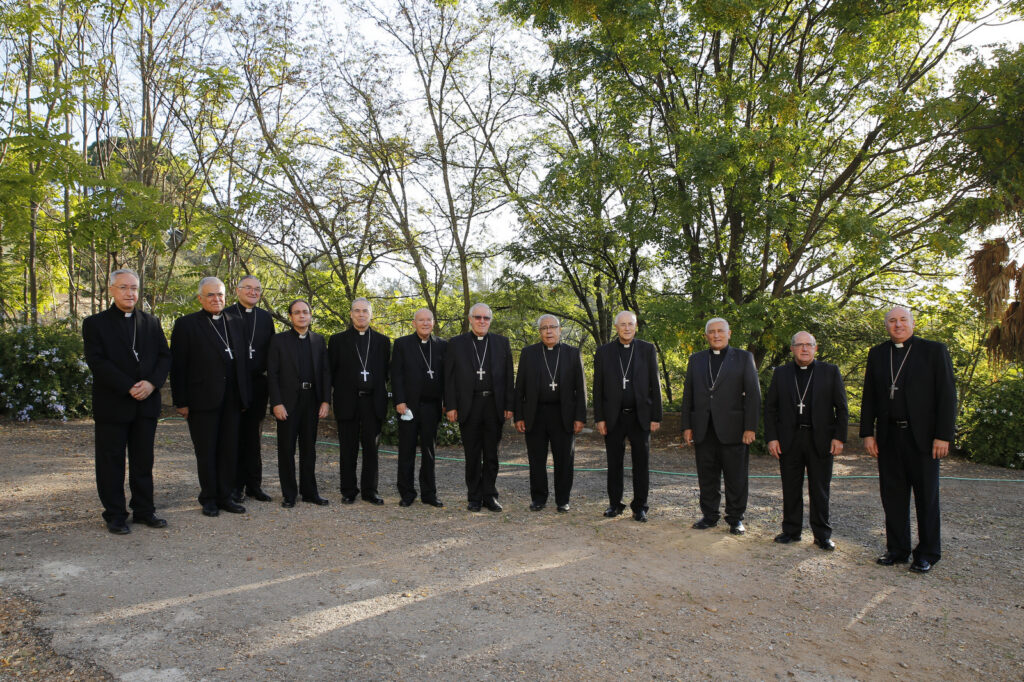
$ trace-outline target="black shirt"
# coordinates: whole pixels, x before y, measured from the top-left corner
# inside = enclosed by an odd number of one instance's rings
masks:
[[[900,420],[906,420],[908,413],[906,404],[905,389],[907,378],[907,367],[904,363],[913,346],[912,338],[904,342],[901,347],[897,347],[895,343],[889,341],[891,364],[891,377],[896,375],[895,384],[896,388],[890,403],[890,418]],[[899,371],[902,365],[903,370]]]
[[[228,351],[232,346],[226,319],[223,314],[218,314],[215,319],[214,315],[204,310],[208,320],[208,324],[211,324],[216,331],[217,341],[220,355],[224,363],[225,369],[225,375],[228,380],[234,379],[235,375],[235,362],[233,356],[234,350]]]
[[[622,395],[622,401],[621,405],[623,409],[633,409],[636,405],[636,399],[633,379],[635,371],[635,367],[632,361],[635,345],[632,341],[627,345],[618,340],[618,357],[620,365],[620,374],[619,376],[620,382],[623,378],[628,380],[625,384]]]
[[[797,423],[803,425],[812,425],[811,410],[811,406],[813,398],[814,384],[813,378],[817,362],[813,361],[805,367],[796,366],[795,375],[796,384],[794,388],[796,392],[794,396],[794,402],[797,412]],[[802,402],[804,406],[802,413],[798,406]]]
[[[436,402],[440,400],[442,394],[441,369],[441,358],[433,357],[431,339],[424,340],[420,339],[417,348],[423,359],[420,371],[423,373],[423,381],[420,396],[420,401],[431,402]],[[428,372],[428,364],[433,373],[433,378]]]
[[[544,345],[542,359],[546,363],[546,368],[542,370],[543,374],[542,388],[539,400],[540,404],[554,404],[560,402],[561,385],[558,381],[558,370],[560,363],[560,344],[556,343],[554,347],[548,348]],[[557,384],[554,389],[550,388],[552,383]]]
[[[305,334],[299,335],[293,328],[292,333],[298,338],[298,354],[297,359],[299,381],[305,383],[314,383],[314,375],[311,344],[308,330]]]
[[[489,346],[489,335],[485,335],[482,339],[474,334],[473,342],[475,354],[472,360],[474,367],[480,370],[480,361],[483,360],[483,366],[482,368],[485,372],[481,381],[480,375],[476,373],[476,379],[474,383],[474,392],[489,391],[493,391],[494,387],[491,369],[491,355],[492,351]]]
[[[381,349],[371,348],[370,344],[371,335],[368,328],[365,332],[356,331],[354,343],[358,357],[358,366],[356,377],[358,389],[362,391],[369,391],[373,388],[371,382],[372,378],[369,373],[369,352],[379,352]],[[367,373],[363,375],[364,368],[364,364]]]

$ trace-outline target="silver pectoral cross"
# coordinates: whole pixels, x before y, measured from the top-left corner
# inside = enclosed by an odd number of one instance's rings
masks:
[[[486,372],[481,366],[481,368],[477,370],[478,377],[480,381],[483,381],[484,376]]]
[[[551,383],[549,385],[552,391],[553,391],[557,390],[558,384],[552,379]]]
[[[255,351],[253,347],[250,345],[248,350],[249,354],[249,360],[253,359]]]
[[[225,351],[228,355],[230,359],[234,360],[232,349],[231,351],[230,347],[225,347]]]
[[[433,370],[428,368],[427,371],[428,376],[432,379],[434,375],[434,371]]]
[[[804,409],[805,405],[802,400],[798,403],[797,407],[798,405],[799,414],[803,414]]]
[[[631,380],[623,376],[623,385],[622,383],[623,390],[626,390],[627,388],[627,383]]]
[[[364,384],[365,383],[369,381],[368,380],[369,372],[365,369],[364,369],[359,373],[362,375]]]
[[[892,400],[894,399],[895,392],[899,388],[897,387],[894,382],[889,388],[889,399]]]
[[[138,353],[135,349],[132,349],[132,352],[137,362],[139,362],[140,361],[140,357]]]

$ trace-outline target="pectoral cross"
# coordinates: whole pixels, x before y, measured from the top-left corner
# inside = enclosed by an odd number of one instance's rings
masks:
[[[249,354],[249,360],[253,359],[255,351],[253,347],[250,345],[248,350]]]
[[[228,354],[229,358],[233,360],[233,355],[232,351],[229,347],[225,347],[225,352]]]
[[[433,370],[428,368],[427,371],[428,376],[429,376],[432,380],[434,376],[434,372]]]
[[[477,370],[478,377],[480,381],[483,381],[484,376],[486,372],[481,366],[481,368]]]
[[[894,399],[895,392],[899,388],[897,387],[894,382],[889,388],[889,399],[892,400]]]
[[[798,406],[799,414],[802,415],[804,410],[805,405],[803,401],[802,400],[796,405]]]
[[[626,390],[627,388],[627,383],[631,380],[623,376],[623,390]]]
[[[138,362],[140,361],[140,357],[138,353],[135,349],[132,349],[132,352],[135,357],[136,361]]]
[[[358,373],[362,375],[364,384],[365,383],[369,382],[368,381],[369,372],[365,369]]]
[[[557,390],[558,385],[553,378],[551,382],[549,385],[552,391],[553,391]]]

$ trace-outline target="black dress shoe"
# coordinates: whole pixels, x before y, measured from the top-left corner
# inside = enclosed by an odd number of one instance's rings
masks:
[[[314,496],[302,496],[302,501],[320,506],[325,506],[329,504],[328,500],[319,496],[318,494]]]
[[[163,528],[167,526],[167,521],[154,515],[152,515],[145,517],[133,517],[133,523],[141,524],[151,528]]]
[[[895,564],[903,564],[909,561],[908,555],[897,555],[890,552],[887,552],[877,559],[876,558],[876,563],[883,566],[891,566]]]
[[[622,514],[626,506],[622,504],[611,504],[603,513],[603,515],[608,518],[613,518],[618,516]]]
[[[477,501],[470,501],[467,506],[467,509],[472,512],[480,512],[482,508],[481,502]]]
[[[534,511],[535,512],[540,511],[544,509],[545,505],[544,503],[531,502],[529,506],[530,511]]]
[[[933,565],[925,559],[917,558],[912,563],[909,570],[912,572],[924,574],[929,572]]]
[[[799,535],[794,535],[784,532],[779,534],[774,538],[774,542],[782,544],[787,544],[795,542],[799,542],[801,538]]]
[[[741,535],[745,534],[746,530],[745,526],[742,522],[738,522],[734,524],[730,524],[730,533],[736,535]]]
[[[130,534],[132,532],[124,520],[117,520],[115,521],[106,522],[107,531],[113,534],[122,535]]]
[[[702,518],[692,524],[692,528],[695,529],[702,530],[711,528],[717,525],[718,521],[710,521],[706,518]]]
[[[222,510],[231,513],[238,514],[245,513],[246,511],[245,507],[239,504],[229,501],[229,502],[218,504],[218,507]]]
[[[437,508],[444,508],[444,503],[437,499],[433,499],[431,500],[423,500],[423,503]]]
[[[293,500],[288,499],[284,499],[280,505],[284,508],[293,508],[295,505],[295,501]]]
[[[272,500],[272,497],[261,489],[258,488],[254,490],[250,489],[248,492],[250,497],[258,501],[264,502]]]
[[[205,504],[202,508],[203,515],[211,517],[215,517],[219,516],[220,511],[218,507],[214,504]]]
[[[231,500],[237,504],[240,504],[246,498],[242,489],[237,489],[232,492],[231,496]]]
[[[837,548],[835,544],[830,538],[823,539],[817,538],[814,540],[814,544],[824,551],[833,551]]]
[[[567,502],[566,504],[562,504],[557,506],[557,511],[561,513],[566,513],[570,511],[570,506]]]
[[[413,501],[412,500],[402,499],[399,503],[400,508],[401,507],[407,507],[411,506]]]
[[[374,495],[369,497],[363,497],[363,500],[375,505],[384,505],[384,499],[377,495]]]
[[[490,498],[482,502],[482,506],[493,512],[499,512],[503,510],[502,506],[495,498]]]
[[[637,510],[633,512],[633,517],[635,521],[642,522],[647,522],[648,518],[646,510],[640,509],[642,510]]]
[[[354,504],[355,500],[355,496],[343,496],[342,499],[342,503],[345,504]]]

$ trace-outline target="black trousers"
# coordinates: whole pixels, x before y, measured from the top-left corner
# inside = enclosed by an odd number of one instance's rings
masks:
[[[373,402],[373,395],[358,397],[356,418],[338,421],[338,426],[340,457],[340,492],[345,497],[354,497],[360,493],[364,499],[370,499],[378,494],[378,442],[382,424],[376,414]],[[358,486],[356,474],[358,450],[362,447],[363,462]]]
[[[633,499],[629,505],[633,511],[648,510],[649,478],[649,456],[650,432],[641,428],[635,414],[623,412],[605,437],[605,441],[608,465],[607,486],[611,506],[621,504],[624,487],[623,479],[625,448],[625,443],[628,438],[630,445],[632,468]]]
[[[225,388],[225,395],[220,408],[212,410],[189,410],[188,425],[196,456],[200,491],[198,499],[201,505],[218,504],[222,505],[230,503],[235,481],[241,405],[237,390],[232,382]]]
[[[502,435],[503,419],[499,419],[494,396],[474,396],[468,418],[460,423],[460,430],[463,442],[465,458],[465,472],[467,488],[467,499],[471,502],[481,502],[486,499],[497,498],[496,481],[498,469],[498,445]]]
[[[545,504],[549,495],[546,465],[549,445],[551,450],[554,473],[555,500],[557,505],[568,504],[573,482],[574,452],[574,433],[564,431],[560,404],[539,404],[532,430],[527,430],[525,436],[529,465],[531,498],[534,503]]]
[[[316,498],[319,494],[315,475],[316,455],[315,445],[318,423],[318,412],[319,406],[316,402],[312,390],[302,390],[295,408],[284,421],[277,421],[277,451],[279,476],[282,495],[285,500],[294,502],[298,493],[304,498]],[[297,442],[299,449],[299,482],[296,486],[295,453]]]
[[[98,494],[104,509],[102,515],[106,522],[126,520],[128,515],[124,487],[126,452],[128,465],[128,479],[131,496],[130,506],[136,517],[143,518],[154,514],[154,488],[152,472],[154,460],[154,441],[157,422],[156,418],[139,417],[129,422],[95,422],[95,467]]]
[[[922,451],[916,446],[910,429],[900,429],[894,425],[889,427],[886,438],[879,443],[878,461],[880,489],[885,518],[887,550],[896,556],[906,556],[912,553],[915,558],[934,563],[941,558],[939,488],[939,460],[933,458],[930,450]],[[914,497],[918,526],[918,545],[911,550],[911,538],[909,505],[911,491]]]
[[[720,517],[721,487],[724,477],[725,499],[725,519],[731,526],[743,520],[748,500],[749,447],[743,444],[721,444],[714,427],[709,421],[707,434],[701,442],[696,444],[696,466],[698,475],[700,508],[704,518],[711,522],[717,522]]]
[[[422,401],[414,415],[414,419],[410,421],[398,420],[398,433],[399,437],[397,475],[397,489],[402,500],[415,501],[417,494],[414,481],[416,448],[418,441],[421,453],[421,459],[419,475],[420,493],[422,501],[437,501],[437,494],[435,478],[435,448],[440,412],[440,404],[434,401]]]
[[[803,513],[803,485],[805,469],[807,474],[809,505],[809,524],[814,537],[821,540],[830,539],[832,532],[829,517],[830,486],[833,470],[833,456],[829,453],[816,451],[812,429],[796,429],[791,448],[780,455],[779,462],[783,493],[783,509],[782,532],[798,537],[802,533]]]
[[[253,375],[251,379],[252,391],[252,400],[249,408],[241,414],[239,428],[238,458],[235,487],[238,491],[247,488],[250,493],[262,487],[262,425],[267,413],[267,406],[269,395],[266,375]]]

